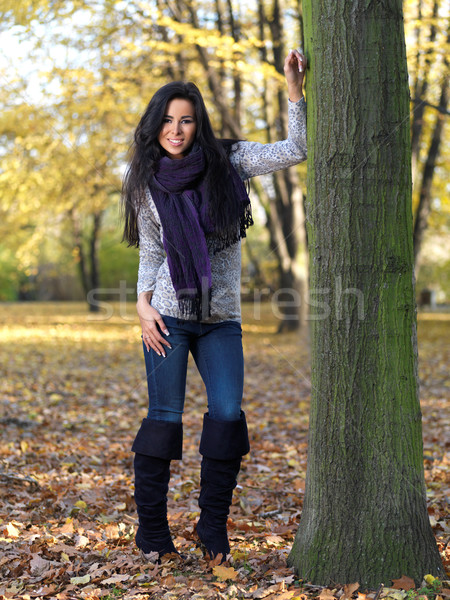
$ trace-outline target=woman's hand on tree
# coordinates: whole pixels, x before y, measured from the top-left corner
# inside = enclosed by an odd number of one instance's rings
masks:
[[[303,94],[302,89],[307,63],[306,57],[297,50],[290,50],[290,51],[285,60],[284,67],[284,72],[286,77],[288,88],[289,97],[292,102],[297,102],[302,98]]]
[[[148,351],[152,349],[159,355],[166,356],[164,346],[171,348],[170,343],[166,340],[164,336],[168,336],[169,332],[159,312],[150,305],[151,296],[151,292],[144,292],[139,295],[136,307],[142,330],[142,335],[143,341]]]

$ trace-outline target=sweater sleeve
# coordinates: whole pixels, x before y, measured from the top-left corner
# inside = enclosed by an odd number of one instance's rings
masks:
[[[159,269],[165,258],[165,253],[161,237],[161,229],[159,224],[149,205],[149,197],[142,203],[138,218],[139,244],[139,264],[137,290],[137,295],[145,291],[154,291],[156,280]]]
[[[230,161],[244,180],[257,175],[262,175],[292,166],[306,160],[307,155],[306,132],[306,103],[303,97],[296,103],[289,101],[288,110],[288,138],[274,143],[266,144],[255,142],[239,142],[234,145],[230,154]]]

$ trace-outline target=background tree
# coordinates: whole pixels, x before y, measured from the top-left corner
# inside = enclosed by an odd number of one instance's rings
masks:
[[[289,560],[302,578],[320,584],[357,582],[371,588],[404,574],[420,582],[426,573],[443,574],[442,566],[428,518],[424,485],[420,406],[418,399],[415,302],[413,284],[409,102],[401,1],[387,3],[304,1],[306,51],[310,66],[308,90],[308,136],[309,144],[307,209],[311,291],[314,302],[312,317],[312,391],[307,475],[303,514]]]

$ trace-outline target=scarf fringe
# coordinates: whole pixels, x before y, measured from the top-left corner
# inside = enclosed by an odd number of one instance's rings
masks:
[[[210,246],[212,249],[213,254],[216,254],[245,238],[247,229],[254,224],[252,216],[251,206],[250,202],[245,208],[243,213],[237,226],[225,231],[218,232],[209,238]]]
[[[189,319],[195,314],[197,321],[201,321],[211,317],[211,309],[210,309],[212,293],[212,289],[208,288],[203,296],[183,294],[177,294],[178,305],[182,318]]]

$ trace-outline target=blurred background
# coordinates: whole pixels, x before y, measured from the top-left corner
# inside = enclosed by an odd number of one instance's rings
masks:
[[[132,300],[137,276],[138,251],[123,244],[119,207],[121,181],[134,128],[156,88],[173,79],[193,80],[203,92],[217,135],[269,142],[286,136],[286,103],[283,62],[290,47],[303,47],[301,0],[252,0],[240,3],[230,0],[89,0],[83,1],[35,0],[31,1],[3,0],[0,4],[0,105],[0,301],[51,300],[86,300],[90,291],[97,298],[117,300],[122,292]],[[440,0],[406,0],[404,9],[411,96],[414,239],[418,303],[432,308],[450,303],[450,196],[449,165],[450,134],[448,110],[450,38],[448,3]],[[306,163],[294,169],[252,181],[252,199],[256,221],[243,247],[243,297],[249,300],[268,298],[278,287],[295,288],[307,281],[308,270],[304,212],[306,189]],[[91,311],[99,308],[91,302]]]

